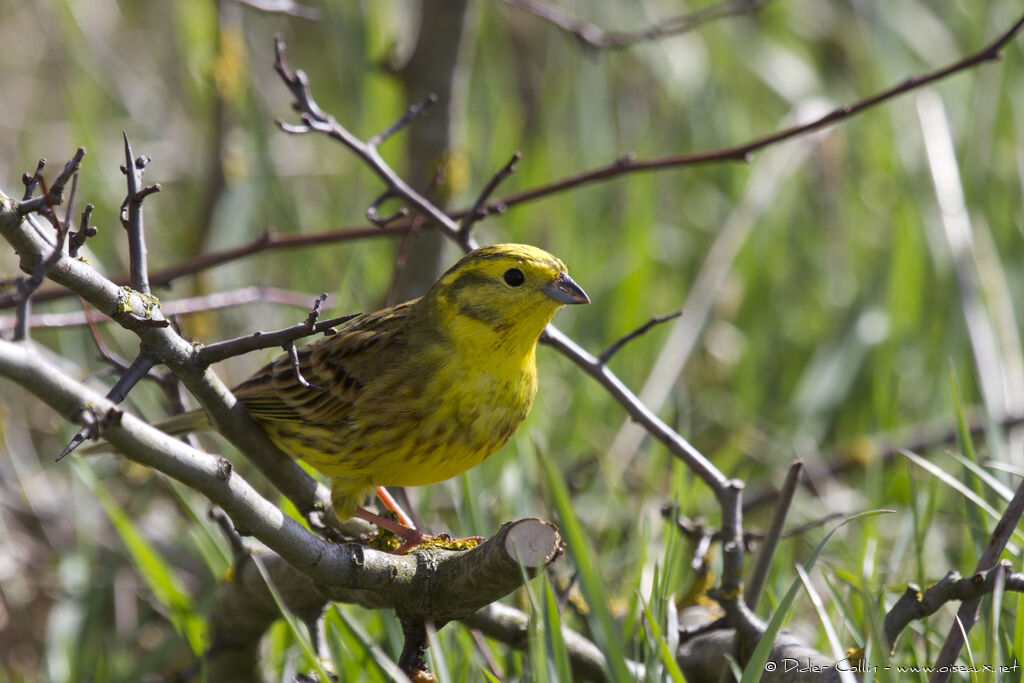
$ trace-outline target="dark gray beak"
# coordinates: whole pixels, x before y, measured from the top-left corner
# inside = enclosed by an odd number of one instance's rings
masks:
[[[578,284],[565,272],[561,272],[552,282],[542,288],[543,292],[552,299],[563,304],[583,304],[590,303],[590,299]]]

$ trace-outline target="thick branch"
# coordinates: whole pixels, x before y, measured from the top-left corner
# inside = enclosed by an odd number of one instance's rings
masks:
[[[521,556],[528,572],[546,566],[562,552],[561,540],[553,524],[532,518],[506,523],[492,537],[468,552],[429,548],[401,557],[354,544],[334,545],[313,534],[255,491],[224,459],[196,450],[127,413],[118,422],[110,424],[102,435],[130,459],[164,473],[203,494],[228,514],[240,533],[254,536],[307,576],[323,585],[321,589],[332,600],[352,602],[373,608],[397,608],[406,613],[441,622],[468,616],[522,584],[522,573],[516,557]],[[18,383],[72,423],[84,424],[84,415],[107,415],[117,405],[69,377],[34,352],[30,343],[0,342],[0,374]]]

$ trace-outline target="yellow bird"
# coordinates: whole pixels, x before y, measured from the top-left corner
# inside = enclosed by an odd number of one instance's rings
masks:
[[[498,244],[473,250],[446,272],[422,298],[356,317],[338,327],[336,333],[298,348],[299,370],[310,386],[302,386],[287,353],[277,358],[233,390],[236,396],[281,451],[307,462],[332,480],[332,505],[340,519],[358,516],[395,531],[409,548],[427,537],[411,528],[407,519],[397,525],[360,507],[375,489],[389,507],[394,505],[381,487],[390,485],[419,486],[448,479],[482,462],[510,439],[532,407],[537,388],[535,349],[540,334],[561,305],[590,303],[588,297],[557,258],[542,250],[528,245]],[[159,426],[174,434],[206,428],[210,424],[201,410],[174,417]]]

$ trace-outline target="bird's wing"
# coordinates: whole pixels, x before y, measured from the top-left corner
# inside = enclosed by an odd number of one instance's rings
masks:
[[[406,340],[407,323],[412,301],[398,306],[363,315],[342,325],[334,335],[320,339],[298,349],[299,370],[309,386],[303,386],[299,381],[289,354],[282,354],[233,391],[256,421],[297,421],[314,424],[338,424],[345,421],[366,386],[382,375],[403,353]]]

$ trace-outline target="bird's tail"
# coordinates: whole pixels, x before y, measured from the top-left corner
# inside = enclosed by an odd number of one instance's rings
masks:
[[[172,436],[180,436],[192,432],[209,430],[211,426],[207,414],[201,409],[173,415],[152,425],[157,428]],[[81,455],[87,455],[111,450],[111,446],[105,440],[85,445],[76,452]]]

